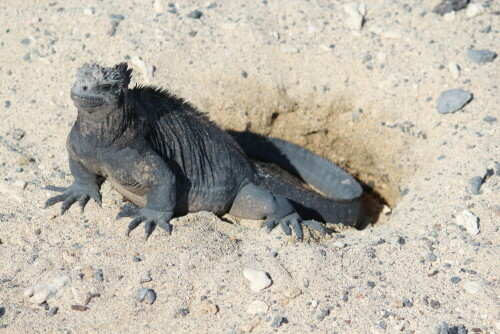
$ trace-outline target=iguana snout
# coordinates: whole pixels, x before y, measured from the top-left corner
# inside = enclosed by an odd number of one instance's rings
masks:
[[[99,109],[94,109],[105,104],[115,106],[123,95],[130,81],[130,72],[127,68],[126,64],[120,64],[113,67],[104,67],[97,64],[86,64],[77,70],[76,80],[72,88],[70,95],[76,106],[76,107],[86,109],[91,113]]]

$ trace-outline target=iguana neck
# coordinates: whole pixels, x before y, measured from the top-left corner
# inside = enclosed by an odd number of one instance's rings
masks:
[[[86,111],[79,109],[75,125],[76,131],[93,145],[97,147],[107,147],[123,139],[123,136],[127,136],[127,130],[132,122],[131,114],[129,106],[127,102],[126,102],[119,106],[108,107],[98,111],[108,116],[97,119],[90,117]]]

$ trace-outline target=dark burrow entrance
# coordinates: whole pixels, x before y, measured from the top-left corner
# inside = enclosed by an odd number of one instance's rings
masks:
[[[355,177],[364,187],[363,201],[367,220],[357,228],[365,228],[369,223],[380,224],[387,220],[387,215],[383,213],[385,205],[392,209],[400,197],[401,191],[400,187],[403,177],[408,177],[408,171],[412,170],[408,156],[408,149],[411,143],[403,132],[394,131],[388,136],[379,133],[386,129],[384,121],[367,110],[355,109],[354,102],[345,96],[339,96],[329,101],[319,101],[313,96],[301,99],[291,99],[285,89],[265,89],[250,88],[228,100],[205,100],[201,107],[209,113],[211,118],[226,129],[241,131],[249,131],[283,139],[302,146],[334,162]]]

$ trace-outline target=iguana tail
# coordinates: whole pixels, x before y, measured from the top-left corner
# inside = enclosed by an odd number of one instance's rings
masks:
[[[289,142],[248,132],[227,131],[235,140],[249,157],[260,161],[273,163],[288,172],[298,177],[327,196],[323,196],[316,192],[299,187],[281,177],[275,177],[263,170],[259,170],[259,183],[270,190],[291,200],[300,215],[306,219],[313,219],[331,223],[338,223],[354,227],[362,218],[362,187],[353,177],[332,162],[304,148]]]

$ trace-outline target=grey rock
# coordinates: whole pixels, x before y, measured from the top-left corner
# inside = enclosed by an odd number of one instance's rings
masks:
[[[184,308],[180,308],[182,309],[179,309],[179,314],[182,316],[186,316],[190,313],[188,309]]]
[[[202,12],[198,10],[195,10],[193,11],[188,14],[187,15],[188,18],[199,19],[203,16],[203,13]]]
[[[155,302],[156,298],[156,294],[154,290],[153,289],[145,288],[142,288],[138,289],[136,298],[139,302],[143,302],[143,301],[148,304],[151,305]]]
[[[23,56],[23,60],[28,61],[31,59],[31,55],[30,52],[28,52]]]
[[[377,325],[382,329],[385,330],[387,327],[386,323],[384,321],[380,321]]]
[[[374,288],[376,284],[374,282],[370,281],[368,281],[367,284],[368,287],[373,288]]]
[[[29,45],[30,44],[30,40],[29,38],[25,38],[20,41],[21,43],[21,44],[25,45]]]
[[[435,262],[437,260],[437,256],[433,253],[431,252],[427,254],[427,260],[430,262]]]
[[[459,325],[451,326],[447,323],[446,322],[442,322],[441,324],[436,327],[436,329],[435,333],[438,334],[467,334],[468,330],[463,325]]]
[[[121,21],[125,19],[126,18],[122,15],[118,14],[111,14],[108,16],[112,19]]]
[[[48,310],[47,315],[52,316],[54,316],[56,313],[57,315],[57,313],[59,309],[58,307],[52,307]]]
[[[0,307],[0,318],[5,315],[6,312],[5,307],[1,306]]]
[[[439,113],[443,114],[452,113],[457,111],[464,107],[472,98],[472,94],[471,93],[460,88],[455,88],[457,89],[453,89],[445,91],[440,95],[437,101],[437,108]]]
[[[273,323],[271,325],[272,328],[278,328],[283,324],[287,323],[289,321],[286,318],[278,315],[278,316],[275,317]]]
[[[443,0],[441,3],[436,6],[433,10],[433,12],[442,16],[443,15],[449,12],[453,11],[457,11],[463,9],[468,6],[469,0]]]
[[[431,307],[434,309],[439,309],[440,307],[441,306],[439,301],[435,300],[431,300],[430,303]]]
[[[482,63],[491,62],[496,58],[497,54],[494,52],[486,49],[480,50],[468,49],[467,53],[469,60],[475,63]]]
[[[453,277],[449,280],[454,284],[458,284],[461,280],[462,279],[456,276]]]
[[[497,118],[489,115],[485,117],[482,119],[486,122],[491,124],[492,123],[496,122],[497,120]]]
[[[407,298],[403,298],[403,306],[406,307],[411,307],[413,306],[413,302],[412,302],[408,299]]]
[[[472,177],[469,182],[471,186],[471,192],[475,195],[481,194],[480,189],[484,181],[484,179],[483,178],[479,176],[474,176],[476,177]]]

